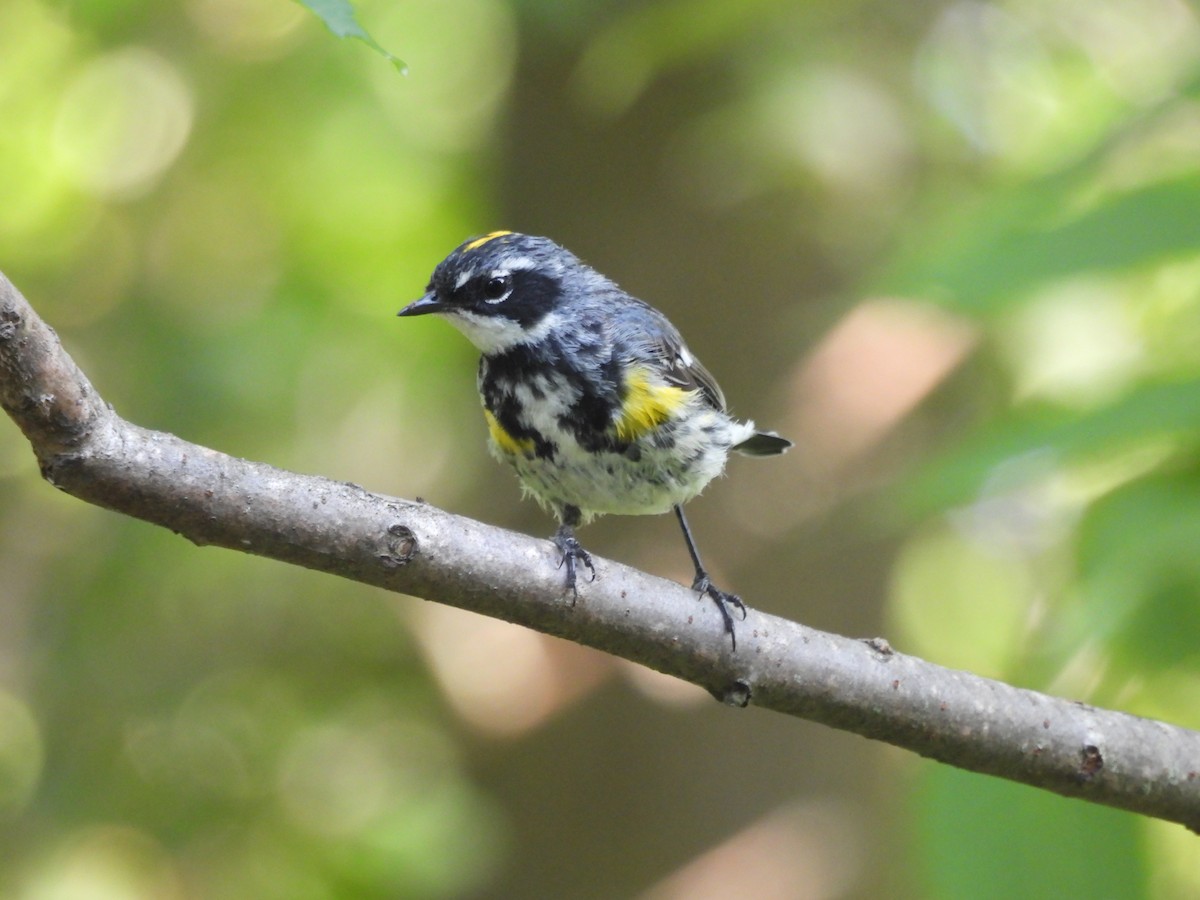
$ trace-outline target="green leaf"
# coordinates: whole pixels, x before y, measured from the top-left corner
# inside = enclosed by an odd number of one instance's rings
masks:
[[[1078,215],[1064,219],[1061,210],[1070,200],[1047,182],[1040,195],[1012,196],[991,210],[981,212],[977,223],[899,276],[900,288],[910,291],[933,290],[947,297],[950,304],[971,313],[986,313],[1029,294],[1039,285],[1083,272],[1114,272],[1162,262],[1200,251],[1200,177],[1192,176],[1154,183],[1108,197]]]
[[[390,61],[399,72],[406,75],[408,71],[405,63],[378,44],[358,22],[352,5],[346,0],[295,0],[306,7],[323,21],[330,31],[339,38],[353,38],[358,39]]]
[[[972,500],[1001,463],[1035,455],[1043,464],[1027,466],[1032,474],[1044,474],[1048,467],[1084,460],[1166,438],[1190,447],[1200,440],[1200,379],[1140,386],[1109,405],[1081,414],[1041,407],[1016,413],[991,423],[985,430],[963,441],[958,447],[922,466],[905,485],[903,500],[906,507],[924,514]]]
[[[1090,509],[1080,528],[1079,553],[1092,632],[1107,641],[1127,670],[1139,673],[1195,665],[1200,657],[1195,635],[1200,632],[1200,513],[1200,476],[1194,470],[1159,474],[1130,483],[1099,501]]]

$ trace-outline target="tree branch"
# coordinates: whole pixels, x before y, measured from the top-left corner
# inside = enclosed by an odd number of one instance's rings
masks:
[[[574,606],[565,597],[553,545],[449,514],[426,504],[373,494],[355,485],[290,472],[233,457],[125,422],[106,404],[19,292],[0,273],[0,402],[31,443],[46,480],[80,499],[169,528],[199,545],[211,544],[264,556],[504,619],[618,655],[702,686],[728,704],[764,707],[882,740],[952,765],[1200,828],[1200,732],[1048,696],[895,653],[883,640],[861,641],[829,634],[751,609],[739,627],[738,650],[733,653],[716,609],[685,587],[596,558],[596,580],[586,584]]]

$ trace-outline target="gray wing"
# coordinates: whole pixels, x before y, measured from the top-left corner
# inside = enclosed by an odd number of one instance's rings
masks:
[[[687,390],[699,390],[706,401],[714,408],[722,412],[727,412],[726,400],[714,377],[689,350],[678,331],[661,312],[627,295],[630,302],[619,314],[619,337],[635,349],[635,357],[649,357],[668,382]]]
[[[664,341],[658,346],[664,363],[666,377],[670,382],[688,390],[699,389],[710,405],[722,412],[727,412],[727,404],[722,391],[714,377],[680,340],[676,341]]]

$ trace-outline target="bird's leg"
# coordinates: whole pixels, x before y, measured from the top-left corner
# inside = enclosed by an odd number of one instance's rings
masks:
[[[577,561],[581,562],[590,572],[589,580],[595,580],[595,570],[590,555],[581,545],[574,535],[574,528],[581,522],[581,512],[576,506],[564,506],[560,518],[560,524],[552,539],[562,555],[558,568],[566,567],[566,586],[572,593],[574,600],[578,597],[576,583]]]
[[[686,544],[695,568],[695,577],[692,588],[701,594],[705,594],[715,602],[724,622],[725,630],[730,634],[732,649],[736,651],[736,637],[734,629],[734,619],[729,607],[735,607],[740,613],[740,617],[743,621],[746,616],[746,606],[738,595],[719,590],[712,582],[702,563],[681,504],[676,504],[674,510],[682,529]]]

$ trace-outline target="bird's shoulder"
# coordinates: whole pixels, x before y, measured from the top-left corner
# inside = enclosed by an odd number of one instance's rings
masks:
[[[725,398],[715,378],[688,348],[680,332],[661,311],[636,298],[624,293],[623,302],[613,312],[611,317],[614,342],[625,348],[631,362],[643,362],[668,384],[689,391],[699,391],[706,402],[717,410],[726,411]]]

